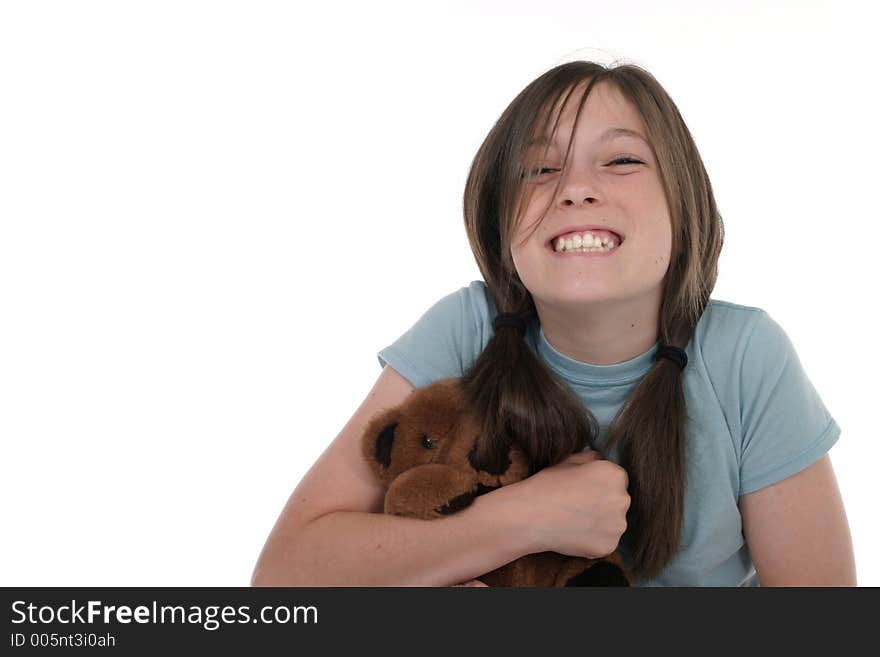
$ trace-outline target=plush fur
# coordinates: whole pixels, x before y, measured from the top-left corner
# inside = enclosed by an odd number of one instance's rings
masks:
[[[439,518],[467,507],[477,496],[528,477],[529,465],[526,454],[516,445],[487,471],[475,469],[470,456],[479,435],[479,421],[467,412],[456,379],[444,379],[413,391],[402,404],[377,414],[368,424],[362,439],[363,455],[386,490],[383,512],[420,519]],[[523,556],[478,578],[490,586],[519,587],[609,586],[630,586],[631,580],[617,552],[600,559],[574,557],[552,552],[542,552]]]

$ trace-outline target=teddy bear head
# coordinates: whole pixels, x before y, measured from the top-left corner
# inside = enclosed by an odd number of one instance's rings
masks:
[[[500,454],[489,463],[477,464],[474,457],[477,442],[480,438],[480,424],[477,418],[467,410],[457,379],[442,379],[430,385],[415,389],[402,403],[379,414],[370,421],[364,433],[362,444],[363,455],[377,477],[387,486],[403,472],[421,465],[441,464],[480,472],[482,479],[493,479],[494,485],[504,485],[526,478],[529,467],[524,452],[513,446],[507,454]]]

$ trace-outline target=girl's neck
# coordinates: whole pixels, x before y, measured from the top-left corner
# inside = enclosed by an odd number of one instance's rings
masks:
[[[568,357],[581,362],[596,365],[611,365],[629,360],[649,350],[658,341],[660,294],[654,297],[607,301],[587,305],[581,304],[574,308],[570,306],[547,305],[535,299],[535,305],[545,339],[557,351]]]

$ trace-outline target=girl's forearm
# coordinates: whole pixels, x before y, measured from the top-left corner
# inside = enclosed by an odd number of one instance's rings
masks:
[[[513,511],[499,489],[476,498],[469,507],[443,518],[426,520],[376,513],[338,511],[321,516],[307,524],[291,539],[268,544],[256,567],[252,581],[253,586],[451,586],[479,576],[531,552],[528,534],[522,532]]]

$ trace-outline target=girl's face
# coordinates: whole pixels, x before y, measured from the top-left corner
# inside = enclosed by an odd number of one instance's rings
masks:
[[[566,141],[572,129],[578,101],[585,87],[584,82],[571,96],[559,120],[556,137],[546,157],[542,157],[544,145],[534,146],[525,167],[531,173],[525,180],[525,211],[515,231],[511,249],[512,258],[521,281],[532,295],[537,307],[590,304],[595,302],[640,301],[659,303],[671,252],[671,223],[655,159],[648,143],[635,136],[606,134],[611,129],[622,128],[634,131],[647,138],[641,116],[611,84],[599,83],[592,89],[579,117],[565,172],[561,173]],[[557,253],[554,248],[558,236],[582,231],[585,226],[605,226],[624,239],[608,254]],[[533,228],[546,207],[547,212],[540,226]],[[552,198],[554,186],[562,175],[556,197]]]

